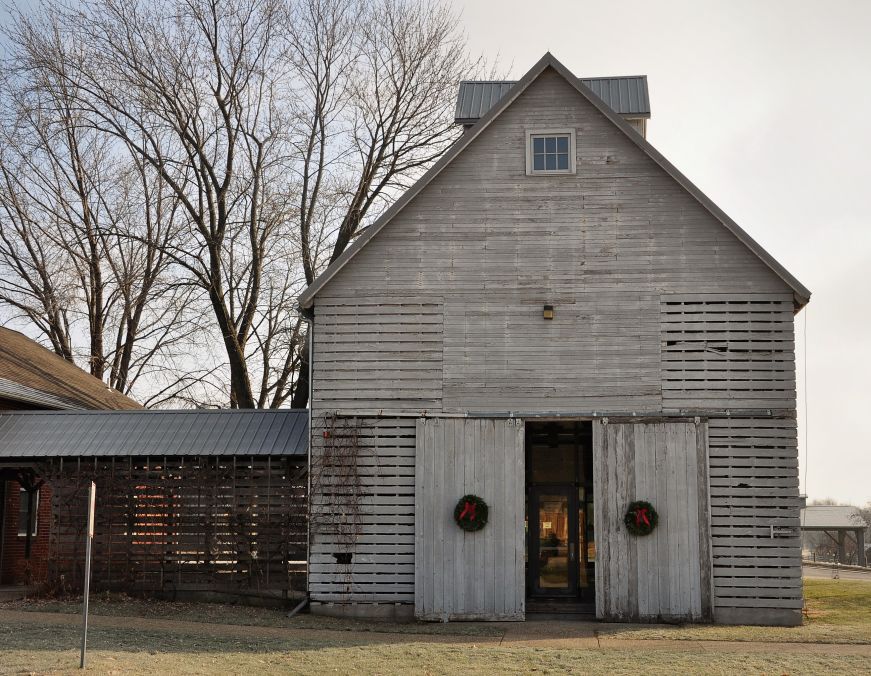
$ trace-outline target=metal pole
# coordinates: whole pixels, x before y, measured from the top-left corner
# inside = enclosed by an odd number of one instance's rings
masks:
[[[89,595],[89,588],[91,568],[91,552],[94,533],[95,499],[95,484],[92,480],[89,490],[86,540],[85,569],[83,600],[83,621],[80,664],[81,669],[85,669],[86,657],[86,648],[88,621]]]

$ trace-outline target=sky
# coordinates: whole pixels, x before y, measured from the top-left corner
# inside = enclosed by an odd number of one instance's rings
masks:
[[[871,415],[871,273],[871,4],[871,0],[656,0],[619,2],[579,0],[445,0],[456,6],[472,52],[497,62],[509,77],[520,78],[548,49],[578,76],[648,75],[652,112],[647,139],[814,293],[809,306],[796,316],[800,477],[808,499],[830,498],[859,505],[871,500],[871,437],[865,422]],[[38,2],[19,1],[19,6],[38,6]]]
[[[513,79],[521,76],[548,50],[578,76],[648,75],[652,112],[647,139],[806,286],[813,292],[810,304],[796,317],[800,472],[803,492],[811,499],[831,498],[856,505],[871,501],[871,435],[866,422],[871,415],[871,207],[871,1],[824,0],[727,0],[590,2],[586,0],[455,0],[473,52],[498,61]]]

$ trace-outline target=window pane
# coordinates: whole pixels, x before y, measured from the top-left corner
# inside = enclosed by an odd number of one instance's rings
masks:
[[[533,169],[536,170],[543,170],[545,162],[544,161],[544,155],[539,154],[534,156]]]
[[[546,158],[546,170],[556,170],[556,155],[549,154],[545,156]]]
[[[556,152],[556,137],[546,137],[545,142],[546,152],[551,153]]]
[[[533,138],[533,152],[539,154],[544,152],[544,138],[540,137],[536,137],[538,138]]]
[[[568,170],[568,154],[557,154],[557,168],[560,170]]]
[[[568,142],[569,140],[567,136],[561,136],[557,138],[557,152],[562,153],[568,153]]]
[[[26,535],[29,522],[30,522],[30,513],[28,510],[29,502],[28,498],[29,494],[22,488],[19,493],[19,512],[18,535]],[[33,509],[35,513],[38,509],[39,490],[33,495]],[[33,523],[34,527],[32,531],[32,535],[36,536],[36,523]]]

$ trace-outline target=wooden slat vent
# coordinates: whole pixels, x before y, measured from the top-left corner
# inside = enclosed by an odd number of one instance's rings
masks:
[[[707,408],[737,410],[779,409],[795,409],[795,393],[793,309],[791,296],[775,294],[749,294],[736,297],[713,294],[699,294],[690,296],[661,296],[661,359],[663,408],[668,411]]]
[[[795,419],[710,419],[709,424],[711,519],[715,611],[769,611],[800,610],[802,606],[799,523],[799,498]],[[748,614],[747,621],[757,621]]]
[[[414,603],[415,435],[415,418],[386,419],[369,417],[353,428],[358,436],[357,475],[359,483],[356,489],[342,484],[338,478],[349,474],[340,468],[320,467],[315,471],[320,477],[317,488],[313,485],[311,505],[312,517],[312,539],[309,578],[309,589],[312,600],[317,602]],[[316,419],[313,423],[312,464],[317,467],[323,451],[324,422]],[[350,508],[346,495],[350,490],[356,493],[358,515],[336,513]],[[346,524],[350,518],[356,522],[357,534],[349,541]]]

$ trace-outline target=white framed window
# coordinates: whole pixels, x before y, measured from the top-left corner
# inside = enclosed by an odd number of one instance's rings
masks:
[[[22,486],[19,493],[19,507],[18,536],[25,537],[27,534],[27,529],[31,514],[28,508],[29,504],[28,493]],[[38,489],[35,493],[33,501],[33,526],[31,536],[35,537],[37,534],[37,518],[40,493]]]
[[[529,129],[526,135],[526,175],[574,174],[576,169],[575,134],[574,129]]]

